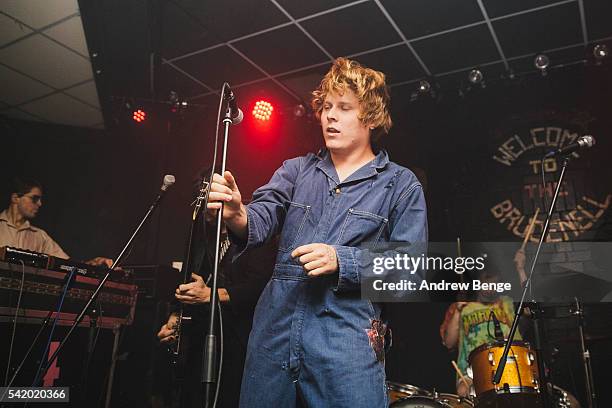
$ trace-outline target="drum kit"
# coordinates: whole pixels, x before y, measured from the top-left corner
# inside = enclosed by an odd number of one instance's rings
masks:
[[[470,397],[462,397],[453,394],[433,392],[411,385],[387,381],[390,408],[499,408],[506,407],[539,408],[543,406],[540,398],[541,390],[539,379],[537,360],[535,352],[527,342],[515,341],[512,345],[507,359],[506,367],[499,383],[495,385],[492,380],[504,347],[503,343],[493,343],[485,344],[473,350],[469,357],[470,366],[468,370],[468,374],[473,382],[472,390]],[[578,401],[570,394],[556,385],[551,385],[546,392],[554,408],[580,408]]]
[[[426,390],[415,386],[388,381],[387,386],[390,404],[390,407],[405,408],[470,408],[475,406],[470,398],[463,398],[453,394],[432,392]]]

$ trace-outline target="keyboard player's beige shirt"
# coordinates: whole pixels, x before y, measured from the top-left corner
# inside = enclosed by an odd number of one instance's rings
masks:
[[[23,225],[18,228],[9,221],[7,211],[0,212],[0,247],[4,246],[8,246],[36,252],[43,253],[60,258],[67,259],[70,258],[55,241],[42,229],[32,226],[28,220]]]

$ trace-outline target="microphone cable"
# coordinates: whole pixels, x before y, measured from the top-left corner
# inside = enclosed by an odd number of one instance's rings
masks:
[[[209,183],[212,184],[214,175],[216,168],[219,140],[219,134],[223,102],[225,100],[226,90],[229,85],[224,81],[219,101],[216,125],[215,134],[215,138],[213,160],[211,168],[211,172],[209,178]],[[217,403],[220,391],[220,383],[223,364],[223,328],[221,308],[221,302],[217,295],[217,312],[219,319],[220,334],[219,367],[217,371],[217,378],[215,392],[212,407],[215,408]],[[204,201],[204,211],[207,211],[207,206],[211,188],[208,188]]]
[[[60,298],[58,302],[57,312],[50,331],[46,346],[45,347],[41,359],[32,387],[36,387],[40,381],[39,377],[44,364],[47,360],[47,353],[49,349],[52,339],[54,331],[58,321],[65,297],[75,272],[76,268],[72,267],[70,270],[64,289]]]
[[[12,354],[14,346],[14,342],[16,331],[17,321],[19,314],[23,292],[25,277],[25,264],[22,259],[20,261],[22,268],[22,276],[16,308],[13,325],[9,349],[7,366],[5,376],[4,384],[6,387],[10,387],[8,379],[10,371],[10,367],[12,358]],[[9,388],[7,388],[0,399],[3,400]]]

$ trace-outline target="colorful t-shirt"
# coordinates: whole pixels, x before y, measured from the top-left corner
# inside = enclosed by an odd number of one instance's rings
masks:
[[[499,321],[504,337],[508,336],[514,317],[514,306],[511,298],[503,296],[496,302],[491,304],[485,304],[478,302],[471,302],[461,309],[459,335],[459,344],[458,365],[461,371],[465,373],[468,365],[468,359],[470,354],[473,350],[481,345],[495,341],[493,321],[490,316],[491,309]],[[522,340],[520,333],[516,333],[515,340]]]
[[[487,304],[476,302],[470,302],[464,306],[460,313],[460,323],[458,341],[458,354],[457,363],[461,371],[465,374],[469,363],[468,359],[471,352],[476,348],[484,344],[493,342],[495,341],[493,320],[489,317],[492,309],[499,322],[505,338],[508,334],[514,317],[514,306],[511,298],[502,295],[495,303]],[[440,333],[443,338],[447,326],[456,308],[454,303],[448,310],[445,320],[440,329]],[[522,340],[520,333],[516,332],[515,340]]]

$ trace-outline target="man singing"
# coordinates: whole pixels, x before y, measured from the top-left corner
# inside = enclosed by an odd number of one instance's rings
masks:
[[[384,364],[384,338],[386,327],[381,320],[381,306],[360,297],[359,245],[368,242],[425,242],[427,238],[426,207],[421,185],[411,171],[390,161],[386,152],[376,150],[372,143],[390,130],[389,95],[383,73],[363,67],[354,61],[338,58],[313,94],[312,107],[320,119],[326,148],[317,155],[311,154],[285,161],[268,183],[256,190],[249,206],[243,205],[236,181],[230,172],[213,178],[208,209],[215,212],[224,204],[223,219],[236,240],[244,248],[262,245],[280,230],[281,235],[274,273],[258,302],[249,341],[240,401],[240,407],[387,407]]]

